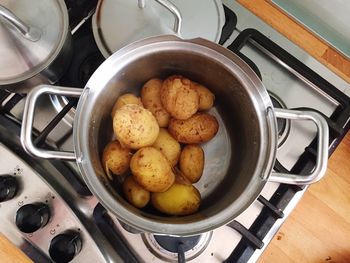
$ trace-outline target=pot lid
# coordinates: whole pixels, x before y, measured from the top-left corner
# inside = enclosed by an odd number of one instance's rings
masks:
[[[100,0],[96,11],[93,17],[93,31],[95,39],[100,50],[106,58],[119,49],[130,43],[147,37],[168,34],[176,34],[185,39],[190,39],[200,37],[215,42],[219,42],[223,25],[225,20],[223,6],[221,0],[171,0],[171,2],[167,0]]]
[[[31,77],[36,74],[49,65],[56,56],[58,51],[63,44],[68,30],[68,14],[64,2],[60,0],[0,0],[0,85],[12,84]]]

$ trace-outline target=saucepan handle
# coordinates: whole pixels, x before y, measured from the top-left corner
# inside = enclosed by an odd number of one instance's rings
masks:
[[[161,5],[167,9],[173,14],[175,18],[174,27],[173,29],[175,33],[176,33],[179,37],[181,33],[182,21],[182,17],[181,13],[177,7],[171,2],[168,0],[154,0],[157,2]],[[145,8],[145,6],[146,0],[138,0],[138,7],[141,8]]]
[[[284,173],[272,172],[268,180],[270,181],[288,184],[302,185],[306,185],[314,183],[320,180],[325,174],[327,169],[328,155],[329,129],[326,120],[318,113],[311,111],[301,111],[282,109],[274,109],[275,115],[278,119],[279,118],[294,120],[306,120],[314,122],[317,128],[317,149],[316,166],[310,174],[306,175],[301,175]]]
[[[72,161],[76,159],[74,152],[60,151],[54,151],[37,148],[34,144],[32,138],[34,114],[38,98],[44,94],[48,94],[64,96],[73,97],[80,97],[83,91],[82,89],[47,85],[41,85],[34,88],[27,96],[23,115],[21,133],[20,137],[22,145],[26,152],[31,155],[37,157],[47,159],[59,159],[63,160]]]
[[[34,42],[39,40],[41,36],[41,31],[37,28],[26,24],[8,9],[1,5],[0,6],[0,18],[4,19],[5,20],[19,31],[23,36],[25,38],[29,40]]]

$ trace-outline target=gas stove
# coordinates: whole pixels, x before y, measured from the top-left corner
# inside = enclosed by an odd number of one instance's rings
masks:
[[[198,236],[188,237],[172,237],[141,233],[120,221],[103,207],[87,188],[74,162],[51,161],[32,158],[21,147],[19,136],[25,98],[23,94],[13,94],[0,91],[0,152],[2,157],[0,161],[1,197],[0,210],[1,232],[36,262],[69,262],[168,262],[255,262],[308,188],[268,182],[256,201],[243,213],[229,224]],[[317,111],[326,118],[330,130],[329,155],[333,152],[350,127],[350,85],[341,79],[295,45],[234,1],[224,1],[226,21],[220,43],[240,56],[255,72],[263,82],[269,93],[275,107],[293,109],[305,109]],[[70,67],[57,85],[83,88],[90,76],[104,60],[94,41],[91,28],[91,18],[97,1],[67,1],[73,37],[74,52]],[[34,122],[34,140],[37,147],[73,151],[72,126],[77,99],[54,96],[47,96],[39,99]],[[316,128],[310,123],[303,121],[279,121],[279,145],[275,170],[280,172],[306,174],[312,170],[315,164]],[[32,223],[23,220],[27,214],[36,214]]]

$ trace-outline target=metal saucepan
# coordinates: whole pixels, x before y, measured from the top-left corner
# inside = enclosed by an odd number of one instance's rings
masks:
[[[199,37],[218,43],[220,39],[223,26],[225,22],[225,17],[223,5],[221,0],[193,0],[189,1],[177,0],[130,0],[99,0],[95,13],[92,19],[92,24],[93,34],[97,45],[102,54],[106,58],[121,48],[133,42],[147,37],[171,34],[175,34],[185,39],[191,39]]]
[[[64,72],[70,63],[71,55],[71,34],[69,28],[68,14],[66,6],[63,0],[29,0],[23,1],[19,0],[5,1],[0,1],[0,88],[19,93],[26,93],[34,87],[42,83],[51,84],[55,83]]]
[[[116,52],[101,65],[91,77],[83,90],[75,88],[58,87],[43,85],[36,88],[28,95],[24,113],[21,140],[23,146],[27,152],[38,157],[71,160],[75,160],[88,187],[104,206],[122,221],[136,229],[147,232],[176,235],[193,235],[214,229],[231,221],[251,205],[259,195],[267,181],[301,185],[316,182],[325,174],[328,157],[328,127],[326,122],[318,113],[275,109],[263,84],[250,67],[236,55],[224,47],[204,39],[182,40],[174,36],[164,36],[145,39],[131,44]],[[202,196],[202,203],[198,212],[192,215],[177,217],[163,216],[135,208],[124,199],[119,188],[111,185],[101,165],[101,154],[105,145],[112,139],[113,132],[110,114],[114,103],[119,96],[127,92],[139,93],[141,85],[151,78],[158,77],[163,78],[172,74],[181,74],[210,88],[216,95],[215,107],[209,112],[216,116],[219,122],[219,132],[213,140],[203,145],[205,153],[205,167],[203,176],[196,185]],[[48,151],[36,148],[32,141],[32,131],[33,115],[37,98],[44,93],[80,97],[73,125],[74,152]],[[318,132],[318,146],[316,166],[310,175],[300,175],[277,173],[272,171],[276,156],[278,136],[276,118],[280,118],[312,121],[316,124]]]

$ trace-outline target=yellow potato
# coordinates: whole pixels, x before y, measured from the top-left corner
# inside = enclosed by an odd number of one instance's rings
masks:
[[[123,185],[123,191],[126,198],[131,204],[138,208],[142,208],[147,205],[150,199],[150,192],[146,190],[139,185],[135,182],[132,176],[129,176],[124,180]]]
[[[130,162],[131,156],[131,152],[127,149],[122,147],[120,143],[117,141],[113,141],[106,145],[104,149],[102,159],[103,168],[104,168],[106,173],[111,181],[113,178],[113,174],[112,176],[111,172],[116,175],[122,175],[128,170]]]
[[[164,155],[158,150],[152,147],[145,147],[138,150],[133,156],[130,163],[130,167],[135,181],[145,189],[151,192],[163,192],[167,190],[174,182],[175,176],[169,163]]]
[[[195,144],[202,143],[206,142],[210,140],[215,136],[218,131],[219,125],[215,117],[209,114],[205,113],[197,113],[190,118],[186,120],[171,119],[168,129],[170,134],[175,138],[178,142],[188,144]]]
[[[172,137],[166,129],[162,128],[160,128],[159,134],[156,140],[152,146],[153,147],[159,150],[167,159],[172,166],[174,166],[177,164],[181,151],[181,147],[179,143]]]
[[[201,197],[199,191],[192,185],[188,185],[175,183],[167,191],[160,193],[151,193],[151,202],[154,207],[158,210],[166,214],[171,215],[188,215],[193,213],[197,211],[200,205]]]
[[[197,112],[199,103],[199,95],[195,90],[191,88],[191,81],[188,79],[178,75],[173,75],[164,80],[161,89],[161,101],[163,106],[168,113],[173,117],[180,120],[185,120],[189,118]]]
[[[215,96],[209,89],[202,85],[198,83],[192,81],[191,83],[191,87],[196,90],[199,96],[199,103],[198,110],[208,110],[213,106],[215,98]]]
[[[160,127],[167,127],[170,119],[170,116],[168,112],[163,108],[160,97],[160,94],[163,81],[160,79],[155,78],[146,82],[142,88],[141,93],[141,99],[144,106],[147,109],[154,115]]]
[[[138,149],[145,146],[149,146],[153,144],[157,138],[159,131],[159,127],[157,122],[155,118],[150,111],[138,105],[134,104],[126,104],[121,108],[117,110],[114,116],[113,121],[113,128],[116,138],[120,141],[122,145],[132,149]]]
[[[113,119],[115,112],[123,106],[127,104],[136,104],[142,106],[143,106],[141,101],[140,98],[136,97],[134,94],[130,93],[126,93],[118,97],[118,98],[113,107],[111,114],[112,119]]]
[[[200,146],[196,145],[186,145],[182,151],[180,157],[179,163],[179,167],[184,176],[193,183],[194,183],[198,182],[202,175],[204,167],[204,152]]]

